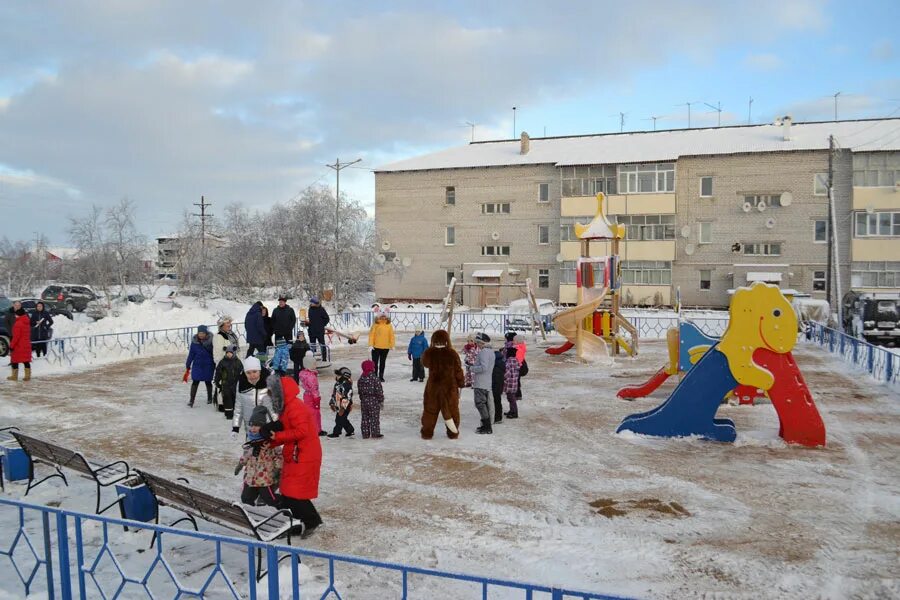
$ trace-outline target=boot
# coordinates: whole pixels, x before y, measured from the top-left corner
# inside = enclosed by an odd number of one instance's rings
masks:
[[[29,368],[25,368],[24,370],[24,374],[23,381],[30,381],[31,379],[31,369]]]
[[[14,381],[18,381],[18,368],[16,367],[11,367],[12,370],[11,375],[7,377],[7,380]]]
[[[509,419],[517,419],[518,417],[517,411],[513,412],[511,409],[509,412],[505,413],[505,416]]]
[[[492,434],[492,430],[490,418],[486,419],[481,419],[481,426],[474,431],[478,434]]]

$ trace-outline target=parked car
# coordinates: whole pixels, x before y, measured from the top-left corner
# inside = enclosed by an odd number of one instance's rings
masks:
[[[38,302],[44,302],[45,306],[45,310],[47,310],[51,316],[63,316],[71,320],[73,317],[72,313],[65,309],[59,309],[52,306],[47,302],[38,298],[21,298],[20,301],[23,309],[27,312],[29,316],[36,310],[36,306]]]
[[[72,312],[82,312],[86,309],[88,302],[99,299],[99,296],[92,290],[86,286],[66,284],[54,284],[45,288],[41,295],[41,299],[50,307],[58,309],[62,309]]]
[[[8,355],[11,336],[11,332],[6,329],[5,321],[2,317],[9,309],[12,305],[12,301],[8,298],[4,296],[0,296],[0,357],[4,357]]]
[[[111,315],[119,317],[121,307],[129,303],[142,304],[146,299],[142,294],[130,294],[125,296],[113,296],[108,303],[101,299],[89,301],[83,313],[95,321]]]

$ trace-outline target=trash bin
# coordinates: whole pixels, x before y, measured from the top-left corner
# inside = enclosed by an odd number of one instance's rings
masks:
[[[135,477],[115,485],[116,490],[122,500],[122,510],[124,518],[137,521],[148,522],[155,520],[157,508],[156,499],[140,478]]]
[[[0,460],[2,464],[3,477],[8,481],[18,481],[28,479],[29,473],[29,458],[22,448],[13,440],[8,442],[4,442],[0,447]]]

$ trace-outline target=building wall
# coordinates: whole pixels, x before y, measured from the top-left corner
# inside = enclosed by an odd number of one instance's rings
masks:
[[[508,265],[508,269],[518,269],[518,274],[504,273],[504,283],[524,282],[530,276],[537,289],[539,269],[550,269],[550,287],[536,290],[536,296],[558,300],[558,273],[556,258],[559,248],[560,187],[556,168],[550,165],[376,173],[376,225],[380,244],[399,259],[400,265],[395,267],[391,259],[376,277],[376,294],[379,299],[439,300],[447,294],[447,270],[452,270],[458,279],[468,263]],[[482,203],[510,203],[510,214],[482,214]],[[482,245],[510,246],[510,255],[490,257],[481,255]],[[549,244],[538,245],[538,225],[549,226]],[[540,183],[549,183],[549,203],[538,202]],[[518,289],[505,289],[500,302],[523,297]],[[445,245],[445,229],[448,225],[455,227],[455,245]],[[447,186],[455,187],[455,206],[446,206],[445,195]],[[491,239],[494,231],[499,235],[497,240]],[[410,266],[403,267],[405,257]]]

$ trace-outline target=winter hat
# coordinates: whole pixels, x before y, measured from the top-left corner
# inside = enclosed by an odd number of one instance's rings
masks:
[[[316,297],[314,296],[310,298],[310,304],[314,304],[315,305],[319,304],[319,299]]]
[[[317,362],[315,356],[312,354],[308,354],[303,357],[302,364],[302,369],[313,370],[317,370]]]
[[[375,369],[375,363],[371,360],[364,360],[361,364],[362,373],[365,375],[374,371]]]
[[[282,336],[277,336],[275,339],[275,344],[277,345],[281,345],[286,344],[286,339]]]
[[[423,334],[424,332],[423,328],[419,326],[418,325],[415,329],[415,333],[416,335]]]
[[[305,334],[302,330],[299,330],[297,333],[297,340],[300,340],[301,338],[305,340],[306,335]]]
[[[197,330],[198,333],[208,333],[208,327],[205,325],[200,325]]]
[[[225,347],[225,352],[234,354],[237,353],[238,347],[234,344],[230,344]]]
[[[250,356],[243,360],[244,371],[261,371],[261,364],[258,358],[254,356]]]
[[[507,333],[506,331],[505,337],[506,341],[513,341],[516,336],[516,333],[512,331],[508,331]]]
[[[491,339],[487,334],[482,332],[478,332],[475,336],[475,340],[476,342],[480,342],[484,344],[486,344],[490,343]]]
[[[341,377],[349,378],[353,375],[352,374],[349,368],[345,367],[341,367],[341,368],[335,370],[334,372],[335,374],[340,376]]]
[[[266,383],[270,397],[272,401],[272,408],[275,413],[280,414],[283,412],[284,406],[284,393],[282,388],[281,377],[277,374],[272,373],[267,379]]]
[[[287,299],[286,297],[282,295],[283,296],[279,296],[278,301],[287,301]]]
[[[471,333],[469,333],[466,338],[467,342],[473,342],[477,339],[476,338],[475,334]]]
[[[233,322],[233,318],[231,316],[227,315],[222,315],[217,321],[217,326],[221,328],[221,326],[227,323],[231,323]]]
[[[254,408],[248,422],[250,426],[261,426],[265,425],[268,420],[269,413],[267,407],[261,405]]]

